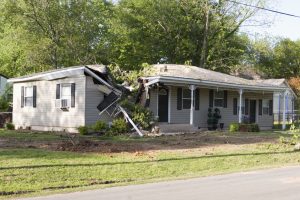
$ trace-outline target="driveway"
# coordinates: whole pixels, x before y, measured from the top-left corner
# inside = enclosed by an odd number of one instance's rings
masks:
[[[31,198],[31,200],[64,200],[68,199],[75,200],[201,200],[278,200],[300,200],[300,166],[295,167],[287,167],[283,168],[239,173],[184,180],[172,181],[139,185],[135,185],[80,192],[43,197]]]

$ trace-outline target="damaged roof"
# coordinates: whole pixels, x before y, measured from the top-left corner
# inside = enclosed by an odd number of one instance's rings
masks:
[[[228,85],[243,86],[249,88],[259,89],[260,88],[268,88],[272,91],[272,88],[277,89],[285,89],[288,87],[285,83],[285,79],[269,79],[251,80],[238,77],[202,68],[194,66],[181,65],[171,64],[158,64],[156,65],[152,65],[147,72],[147,76],[146,79],[153,80],[156,78],[175,79],[181,79],[192,80],[204,83],[210,83],[222,86]]]
[[[20,77],[8,79],[9,84],[10,83],[26,82],[35,81],[40,81],[44,80],[49,81],[68,77],[72,77],[76,76],[85,75],[91,76],[94,80],[106,86],[119,94],[121,93],[121,91],[115,87],[108,73],[106,66],[102,65],[87,65],[85,66],[76,66],[65,68],[58,69],[42,72]]]

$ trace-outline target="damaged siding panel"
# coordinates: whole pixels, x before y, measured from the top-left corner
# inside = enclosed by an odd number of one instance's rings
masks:
[[[97,108],[97,107],[101,101],[102,102],[104,98],[104,93],[102,92],[98,89],[98,85],[94,83],[92,77],[87,76],[86,79],[86,86],[85,103],[86,101],[85,110],[85,125],[90,125],[94,124],[97,120],[101,120],[107,122],[111,122],[112,120],[112,118],[105,112],[100,116],[99,117],[99,112],[100,112]]]

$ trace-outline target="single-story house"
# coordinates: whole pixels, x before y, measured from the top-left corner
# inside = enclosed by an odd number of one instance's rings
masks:
[[[163,126],[170,125],[176,127],[181,127],[175,125],[181,125],[185,128],[189,127],[203,128],[207,128],[207,120],[208,108],[219,108],[221,115],[220,123],[223,123],[226,129],[233,122],[241,123],[246,119],[251,123],[257,123],[261,129],[271,129],[273,126],[274,118],[273,114],[274,108],[280,106],[284,116],[287,111],[287,96],[290,95],[292,99],[296,97],[292,90],[284,79],[258,80],[250,80],[209,70],[193,66],[166,64],[158,64],[150,67],[146,74],[142,79],[141,84],[143,84],[144,92],[139,101],[145,105],[157,116],[159,123]],[[283,98],[280,103],[276,98],[276,94],[280,94]]]
[[[1,74],[0,75],[0,96],[4,94],[6,88],[7,80],[8,79],[5,75]]]
[[[108,103],[116,101],[121,95],[122,91],[115,87],[107,72],[106,67],[101,65],[90,65],[86,66],[80,66],[60,69],[9,79],[9,82],[13,84],[13,123],[17,129],[27,129],[47,131],[56,131],[77,132],[77,127],[94,124],[98,120],[103,120],[108,122],[112,121],[111,117],[108,112],[102,112],[106,108]],[[103,100],[108,99],[108,101]]]
[[[281,84],[274,84],[274,81],[262,80],[249,80],[192,66],[165,64],[152,65],[147,72],[147,76],[141,77],[140,82],[143,89],[139,98],[139,102],[149,107],[157,118],[160,126],[169,126],[177,131],[177,127],[185,128],[207,128],[207,108],[219,108],[222,116],[220,121],[226,129],[231,122],[243,122],[246,118],[252,123],[256,123],[263,129],[272,129],[274,118],[273,113],[275,100],[273,95],[279,93],[284,97],[290,94],[295,95],[285,81]],[[13,84],[13,122],[16,128],[49,131],[57,131],[76,132],[79,126],[93,125],[99,119],[110,123],[116,115],[121,112],[137,131],[141,135],[138,129],[124,110],[117,103],[124,92],[123,88],[113,83],[105,66],[99,65],[89,65],[64,68],[10,79],[7,81]],[[283,114],[287,109],[286,98],[283,98]]]

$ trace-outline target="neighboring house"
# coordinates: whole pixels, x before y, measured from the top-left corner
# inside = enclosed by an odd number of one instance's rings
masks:
[[[3,95],[5,91],[6,87],[7,81],[8,78],[5,76],[1,74],[0,75],[0,95]]]
[[[261,129],[271,129],[273,126],[273,110],[275,104],[273,106],[274,98],[274,94],[281,93],[286,99],[288,94],[292,94],[294,99],[295,97],[287,84],[276,84],[274,79],[270,80],[249,80],[193,66],[176,65],[168,64],[158,64],[151,67],[147,75],[142,78],[145,91],[140,100],[144,104],[148,105],[150,109],[158,119],[161,125],[171,124],[172,125],[179,124],[186,128],[187,123],[190,127],[207,128],[207,120],[208,108],[219,108],[222,116],[220,122],[224,124],[225,128],[234,122],[242,122],[245,118],[252,123],[257,123]],[[287,109],[287,104],[283,107],[283,111]]]
[[[111,100],[117,100],[121,94],[121,91],[115,88],[110,79],[104,66],[96,65],[91,66],[81,66],[61,69],[39,73],[21,77],[9,79],[9,83],[13,83],[13,122],[17,128],[47,131],[58,131],[77,132],[77,127],[94,124],[98,120],[103,120],[108,122],[112,121],[111,117],[105,112],[99,115],[100,111],[102,111],[106,108],[104,100],[108,97]]]

